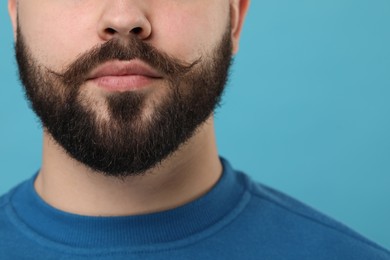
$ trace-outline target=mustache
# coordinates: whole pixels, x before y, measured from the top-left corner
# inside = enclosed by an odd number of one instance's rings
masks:
[[[62,72],[56,72],[46,67],[47,71],[60,79],[65,85],[79,86],[85,81],[87,80],[87,75],[96,67],[105,62],[113,60],[128,61],[135,59],[138,59],[146,63],[165,76],[168,80],[172,80],[180,78],[189,72],[194,66],[202,61],[202,57],[190,63],[181,60],[171,56],[164,52],[156,49],[155,47],[139,39],[135,36],[129,36],[129,38],[125,44],[120,39],[113,39],[95,47],[88,51],[80,55]]]

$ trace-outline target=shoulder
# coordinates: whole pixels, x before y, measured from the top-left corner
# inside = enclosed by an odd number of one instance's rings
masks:
[[[15,191],[20,185],[18,185],[6,193],[1,195],[0,196],[0,230],[4,231],[2,232],[0,232],[0,236],[5,233],[3,232],[7,229],[9,229],[9,221],[8,223],[9,217],[7,213],[7,212],[11,206],[11,198]]]
[[[337,221],[315,210],[301,202],[281,192],[274,189],[253,181],[247,176],[248,191],[252,196],[251,202],[248,205],[246,214],[249,219],[256,224],[253,228],[267,237],[267,243],[276,250],[286,250],[290,253],[299,251],[299,257],[306,259],[305,255],[313,257],[320,253],[324,256],[320,258],[316,257],[315,259],[390,259],[390,252]]]
[[[7,193],[0,196],[0,241],[2,241],[0,244],[0,259],[10,259],[5,256],[9,255],[9,248],[16,243],[13,242],[17,234],[17,233],[10,219],[8,212],[10,209],[10,199],[14,190],[14,189]],[[16,248],[15,246],[12,248]]]
[[[0,195],[0,214],[4,211],[6,207],[10,202],[10,198],[15,188],[11,190],[4,194]]]

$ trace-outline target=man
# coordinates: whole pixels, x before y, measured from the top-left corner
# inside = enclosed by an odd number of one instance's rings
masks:
[[[8,0],[8,5],[16,41],[16,54],[21,79],[32,107],[41,120],[44,130],[43,159],[40,171],[29,180],[16,187],[0,198],[0,259],[281,259],[390,259],[390,253],[332,220],[278,192],[253,182],[248,176],[233,169],[226,160],[218,157],[214,135],[213,111],[219,103],[226,82],[232,55],[237,52],[241,29],[250,0],[195,0],[49,1]]]

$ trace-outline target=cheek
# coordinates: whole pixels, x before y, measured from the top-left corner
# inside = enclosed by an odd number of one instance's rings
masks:
[[[177,57],[181,57],[188,61],[194,60],[218,44],[226,29],[229,19],[229,8],[220,8],[217,13],[213,7],[207,8],[198,8],[192,7],[192,8],[176,10],[172,8],[158,12],[162,14],[168,14],[170,15],[155,16],[154,29],[154,39],[156,42],[156,46],[160,47],[167,52]]]
[[[36,8],[25,5],[19,9],[19,24],[20,30],[30,51],[34,58],[39,61],[42,65],[49,67],[55,70],[60,70],[66,64],[72,62],[77,55],[90,48],[96,41],[90,28],[87,28],[90,23],[91,17],[87,15],[83,15],[80,11],[74,13],[72,9],[61,8],[60,4],[47,6],[46,7]]]

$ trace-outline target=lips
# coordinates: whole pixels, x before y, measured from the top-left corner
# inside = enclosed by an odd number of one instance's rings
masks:
[[[114,60],[102,64],[92,71],[88,77],[88,81],[94,82],[97,86],[106,90],[107,91],[127,91],[138,90],[146,87],[154,81],[162,78],[161,74],[147,64],[139,60],[124,61]]]

